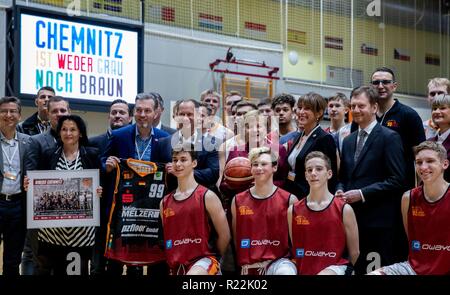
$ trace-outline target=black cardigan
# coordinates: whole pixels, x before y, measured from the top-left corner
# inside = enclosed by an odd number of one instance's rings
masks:
[[[80,158],[82,165],[83,169],[101,169],[101,164],[99,156],[99,149],[92,147],[80,146],[79,151],[80,149]],[[39,170],[55,170],[59,159],[61,155],[63,150],[61,146],[57,146],[56,148],[45,150],[42,155],[41,159],[39,159]]]

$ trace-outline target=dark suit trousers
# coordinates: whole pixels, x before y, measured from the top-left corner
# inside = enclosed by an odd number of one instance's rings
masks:
[[[380,267],[392,264],[398,262],[396,258],[396,246],[395,248],[396,241],[395,237],[396,233],[396,228],[359,228],[360,254],[354,268],[357,275],[363,275]]]
[[[19,266],[21,261],[21,257],[24,246],[26,231],[25,217],[24,214],[25,210],[23,208],[24,204],[21,199],[13,201],[0,200],[0,236],[4,236],[2,237],[4,251],[3,256],[3,275],[18,276],[19,274]]]

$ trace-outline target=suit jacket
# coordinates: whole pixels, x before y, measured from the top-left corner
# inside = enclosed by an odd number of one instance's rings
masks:
[[[215,185],[219,177],[219,167],[218,152],[216,138],[209,135],[205,137],[199,133],[197,140],[196,138],[195,148],[197,152],[197,166],[194,170],[194,177],[198,183],[216,192],[219,192]],[[157,155],[159,162],[167,163],[172,161],[172,146],[177,145],[180,141],[179,134],[178,132],[161,140],[155,151]],[[176,188],[173,178],[169,183],[169,191]]]
[[[29,137],[29,147],[27,156],[25,159],[25,165],[26,171],[31,170],[36,170],[39,164],[39,160],[42,155],[44,151],[56,147],[57,143],[54,132],[55,131],[49,130],[47,132]]]
[[[26,154],[27,156],[29,145],[29,137],[28,135],[17,132],[17,135],[19,143],[20,166],[21,178],[21,185],[22,193],[25,197],[26,194],[23,188],[23,178],[25,174],[26,169],[24,169],[25,165],[24,164],[24,159]],[[0,191],[3,184],[4,174],[3,163],[4,165],[3,158],[3,153],[4,152],[0,151]],[[23,201],[25,201],[25,198],[23,198]]]
[[[18,124],[16,129],[20,132],[31,136],[35,135],[40,134],[40,129],[39,131],[38,123],[39,121],[37,117],[38,113],[36,112],[25,120],[19,124]]]
[[[401,139],[398,133],[380,125],[377,123],[368,137],[358,158],[355,164],[354,158],[357,142],[358,131],[352,133],[344,139],[342,150],[338,189],[342,189],[344,192],[355,189],[360,189],[364,197],[365,202],[360,201],[352,204],[354,210],[356,215],[359,227],[384,228],[392,228],[397,221],[396,217],[400,212],[400,203],[402,194],[405,189],[405,163],[403,155],[403,147]]]
[[[114,156],[125,159],[130,158],[134,158],[136,151],[135,143],[136,135],[136,124],[132,124],[112,131],[112,133],[106,148],[103,153],[101,158],[103,170],[106,166],[106,159],[110,156]],[[160,140],[162,138],[169,136],[169,134],[157,128],[153,128],[154,135],[151,139],[151,161],[155,161],[157,155],[156,150]]]
[[[330,158],[331,163],[331,167],[333,174],[332,178],[328,181],[328,185],[330,192],[334,193],[337,182],[337,149],[334,138],[320,127],[311,133],[308,139],[296,159],[295,170],[295,178],[294,182],[287,180],[285,187],[288,191],[295,195],[300,199],[306,197],[309,192],[309,185],[305,177],[305,159],[308,154],[313,151],[321,151]],[[292,139],[288,141],[288,157],[292,153],[293,149],[299,141],[303,133],[298,133]]]
[[[450,162],[450,136],[448,136],[442,143],[447,152],[447,158]],[[450,182],[450,167],[444,171],[444,179],[448,182]],[[432,141],[437,142],[438,136],[436,136],[429,139],[428,140]]]

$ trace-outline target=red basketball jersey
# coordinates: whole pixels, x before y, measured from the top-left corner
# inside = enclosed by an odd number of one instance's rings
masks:
[[[237,195],[235,200],[236,212],[236,225],[237,259],[239,265],[251,264],[268,260],[275,260],[289,255],[287,212],[289,201],[290,193],[279,188],[278,187],[271,196],[265,199],[257,199],[247,190]]]
[[[408,213],[408,236],[410,244],[409,255],[409,263],[417,274],[422,275],[446,275],[450,274],[450,190],[448,189],[443,197],[438,201],[431,203],[425,199],[422,186],[410,190],[410,203]]]
[[[171,269],[176,269],[180,265],[186,266],[199,259],[206,256],[215,256],[214,246],[210,245],[211,229],[208,216],[205,205],[205,195],[208,189],[199,184],[192,194],[185,200],[179,201],[174,198],[172,193],[165,196],[163,200],[163,212],[162,219],[165,244],[165,250],[168,264]]]
[[[306,198],[294,204],[292,218],[292,254],[296,262],[298,274],[303,275],[315,275],[325,268],[331,265],[341,265],[346,264],[350,261],[344,258],[347,249],[346,244],[346,235],[343,220],[343,210],[345,202],[338,198],[333,197],[328,207],[320,211],[314,211],[309,208],[306,203]]]

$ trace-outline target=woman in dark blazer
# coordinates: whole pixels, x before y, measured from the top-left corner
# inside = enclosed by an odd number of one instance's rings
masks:
[[[88,262],[92,255],[92,248],[94,245],[95,227],[68,227],[64,228],[48,228],[40,229],[38,233],[38,238],[39,244],[37,257],[38,265],[38,274],[44,275],[52,273],[56,275],[67,275],[66,270],[68,266],[73,260],[68,255],[74,252],[79,255],[81,265],[79,274],[84,275],[88,275]],[[46,150],[39,161],[39,170],[72,170],[99,169],[101,165],[99,157],[99,153],[98,149],[88,146],[88,141],[85,122],[78,116],[74,115],[60,117],[56,130],[59,137],[57,146],[52,149]],[[90,208],[89,199],[101,193],[101,186],[90,197],[88,193],[83,195],[72,192],[51,192],[45,193],[50,208],[61,207],[59,210],[64,210],[72,208],[79,210]]]
[[[296,114],[299,125],[303,127],[303,131],[287,142],[288,155],[287,160],[289,164],[290,171],[284,187],[288,191],[301,199],[305,197],[309,194],[309,186],[305,178],[305,159],[308,154],[313,151],[321,151],[330,158],[333,175],[328,182],[330,192],[334,193],[337,182],[337,148],[333,137],[322,129],[319,123],[324,114],[327,104],[324,98],[320,95],[314,92],[310,92],[300,97],[297,102]]]

